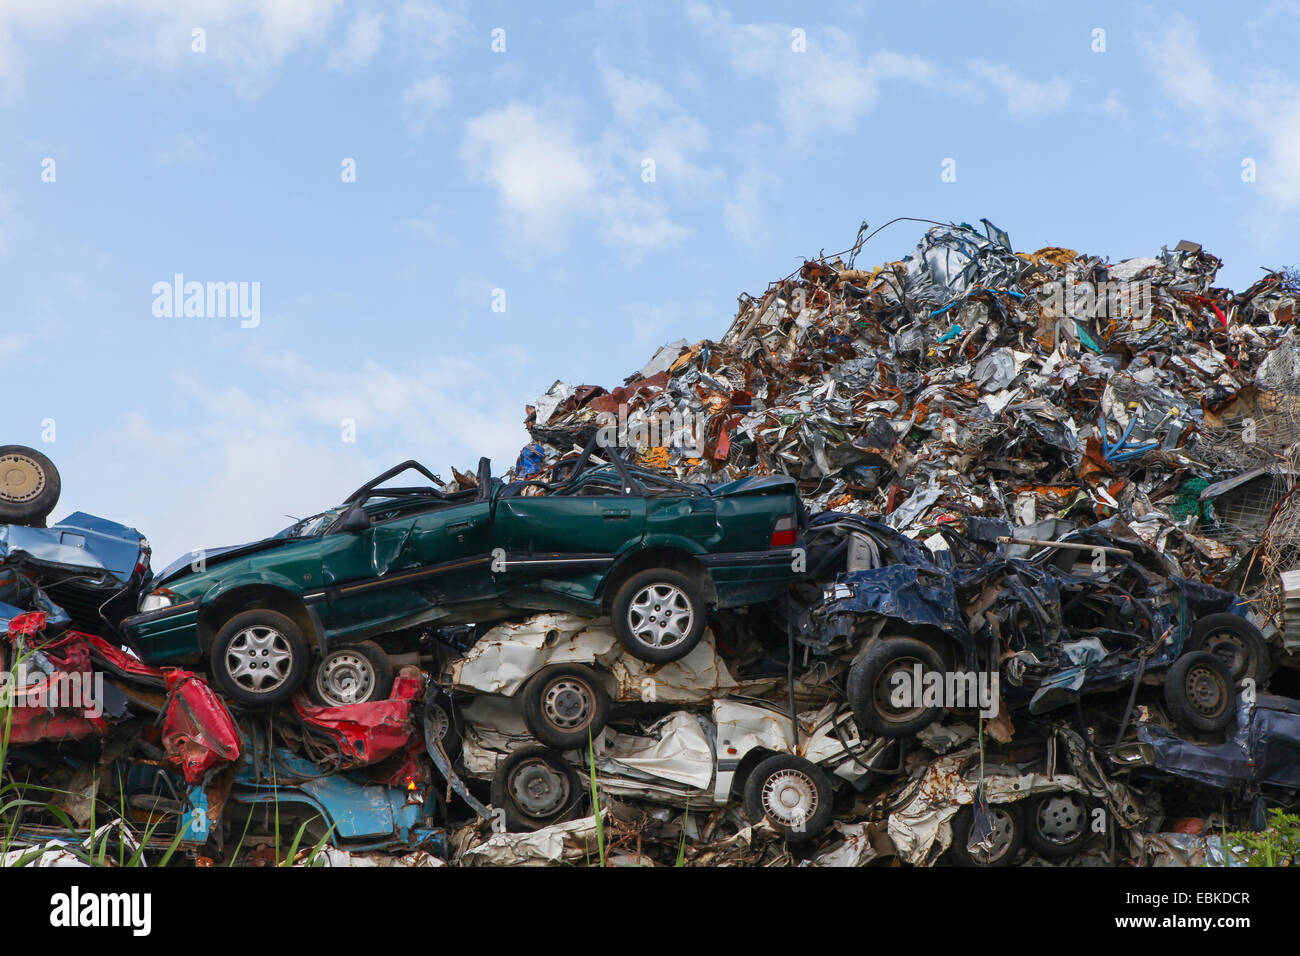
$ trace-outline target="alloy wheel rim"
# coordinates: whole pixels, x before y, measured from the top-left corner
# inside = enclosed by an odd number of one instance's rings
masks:
[[[286,682],[293,663],[293,653],[286,638],[277,629],[263,625],[255,625],[239,631],[228,645],[225,657],[230,678],[241,688],[252,693],[264,694],[276,690]]]
[[[673,585],[661,583],[644,586],[633,598],[628,608],[628,622],[631,633],[643,643],[651,647],[662,649],[673,647],[685,640],[693,626],[695,611],[689,599],[682,590]]]

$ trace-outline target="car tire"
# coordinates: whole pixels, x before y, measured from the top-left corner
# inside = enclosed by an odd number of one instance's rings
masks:
[[[848,701],[863,733],[892,738],[912,736],[940,717],[944,708],[938,706],[905,708],[892,705],[890,699],[892,675],[900,668],[909,669],[920,663],[924,673],[936,671],[942,674],[947,670],[938,652],[928,644],[915,638],[895,636],[876,639],[850,667],[846,687]]]
[[[631,576],[618,590],[612,604],[612,617],[615,632],[624,648],[637,659],[650,663],[666,663],[678,660],[689,654],[701,639],[706,623],[705,601],[700,586],[685,574],[671,569],[657,568],[643,571]]]
[[[320,706],[332,707],[386,700],[391,692],[394,681],[394,671],[387,654],[374,642],[365,641],[354,644],[335,645],[314,665],[308,687],[308,692],[313,701]]]
[[[571,818],[580,804],[585,793],[579,774],[555,751],[542,747],[528,747],[510,754],[498,766],[491,783],[491,803],[493,808],[502,812],[507,832],[531,832]]]
[[[1260,632],[1249,620],[1233,613],[1219,613],[1200,618],[1193,625],[1186,650],[1210,652],[1225,662],[1234,685],[1239,687],[1245,679],[1251,679],[1257,688],[1262,686],[1272,673],[1272,656],[1266,640]]]
[[[302,683],[307,671],[307,645],[297,624],[285,615],[266,609],[253,609],[236,614],[219,629],[208,657],[213,681],[222,692],[238,703],[253,707],[272,706],[286,701]]]
[[[1022,809],[1015,803],[987,804],[993,830],[992,849],[970,849],[969,842],[975,819],[974,806],[963,806],[952,819],[952,844],[949,851],[949,858],[954,865],[964,867],[984,867],[997,868],[1010,867],[1026,840]]]
[[[45,520],[57,504],[61,493],[61,478],[52,461],[39,451],[22,445],[0,445],[0,523],[36,526],[44,526]]]
[[[462,751],[463,740],[460,730],[460,719],[459,714],[452,700],[447,694],[440,692],[435,695],[431,705],[432,709],[426,722],[426,726],[430,727],[442,744],[444,752],[451,761],[455,761]]]
[[[540,743],[560,751],[583,748],[603,730],[608,718],[610,698],[597,673],[583,664],[550,665],[530,679],[523,691],[521,702],[523,718],[529,731]]]
[[[1203,733],[1217,732],[1227,727],[1234,719],[1235,691],[1228,667],[1219,657],[1206,651],[1189,651],[1181,655],[1170,668],[1165,678],[1164,687],[1165,701],[1171,716],[1178,724],[1190,730]]]
[[[793,845],[813,840],[830,825],[832,814],[833,786],[826,774],[817,766],[804,758],[788,754],[777,754],[762,760],[747,776],[744,788],[744,806],[750,818],[757,822],[765,818]]]
[[[1073,856],[1090,837],[1090,805],[1081,793],[1073,791],[1060,791],[1032,797],[1025,801],[1024,818],[1026,826],[1026,839],[1031,848],[1039,855],[1047,859],[1060,860]]]

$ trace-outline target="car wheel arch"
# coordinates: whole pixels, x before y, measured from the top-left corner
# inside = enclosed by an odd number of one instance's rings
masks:
[[[310,647],[323,648],[322,631],[318,620],[299,596],[281,587],[264,583],[248,583],[227,588],[214,596],[210,594],[203,599],[199,619],[200,642],[205,656],[210,650],[213,642],[222,625],[234,615],[246,610],[264,609],[278,612],[290,618],[299,628]]]
[[[606,577],[600,593],[603,610],[609,611],[614,598],[622,584],[636,573],[655,568],[668,568],[687,575],[698,582],[707,604],[716,605],[718,596],[711,578],[704,565],[695,554],[682,547],[660,545],[631,552],[615,563]]]

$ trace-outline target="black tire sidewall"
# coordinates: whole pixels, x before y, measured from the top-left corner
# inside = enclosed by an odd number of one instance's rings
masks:
[[[264,609],[254,609],[241,612],[228,620],[219,630],[210,650],[208,664],[213,681],[223,693],[244,706],[253,707],[273,706],[287,701],[301,685],[307,675],[308,653],[306,642],[297,625],[289,618],[281,613]],[[278,630],[293,650],[293,659],[287,679],[275,691],[265,694],[251,694],[238,686],[225,667],[225,652],[229,643],[241,630],[260,623]]]
[[[46,455],[28,446],[14,445],[0,446],[0,457],[10,454],[19,454],[32,459],[44,474],[45,485],[40,494],[30,502],[18,503],[7,503],[0,500],[0,524],[41,525],[57,505],[61,492],[61,477],[55,465]]]
[[[1090,823],[1090,801],[1081,794],[1074,791],[1062,791],[1039,794],[1025,800],[1021,816],[1026,834],[1026,841],[1033,851],[1039,855],[1049,859],[1063,859],[1074,855],[1088,840],[1091,834]],[[1041,834],[1038,827],[1038,816],[1041,806],[1049,800],[1065,794],[1071,795],[1083,804],[1084,824],[1081,833],[1065,844],[1054,843]]]
[[[1239,638],[1246,654],[1253,659],[1255,672],[1251,674],[1249,662],[1247,672],[1241,678],[1253,678],[1258,688],[1268,679],[1272,670],[1272,653],[1267,642],[1254,625],[1238,615],[1227,612],[1214,614],[1198,619],[1193,625],[1187,646],[1188,650],[1212,652],[1204,645],[1210,635],[1215,632],[1230,631]]]
[[[546,746],[556,750],[586,749],[589,739],[593,740],[606,726],[610,705],[610,698],[599,676],[593,669],[581,664],[547,666],[531,678],[525,686],[521,698],[521,708],[525,724],[533,737]],[[566,677],[582,681],[592,689],[593,711],[590,721],[581,730],[565,733],[558,730],[548,723],[544,715],[543,705],[546,687],[559,679]]]
[[[974,805],[963,805],[952,819],[952,844],[949,850],[949,857],[955,865],[965,867],[988,868],[1003,868],[1012,866],[1026,840],[1026,823],[1023,808],[1015,802],[988,805],[990,812],[995,808],[1007,811],[1011,818],[1014,827],[1011,846],[997,861],[987,864],[978,863],[969,854],[967,846],[974,821]]]
[[[648,663],[669,663],[687,656],[700,641],[706,624],[706,609],[702,592],[698,584],[682,572],[666,568],[653,568],[636,573],[620,586],[612,603],[611,614],[614,631],[624,648],[633,656]],[[649,647],[632,634],[627,622],[628,609],[635,594],[647,586],[659,582],[679,588],[692,604],[694,611],[691,630],[684,639],[671,647],[662,649]]]
[[[1218,657],[1206,651],[1189,651],[1182,654],[1173,664],[1165,677],[1164,688],[1165,701],[1171,717],[1185,728],[1203,733],[1211,733],[1225,729],[1235,718],[1235,688],[1227,667]],[[1197,666],[1204,666],[1214,669],[1224,683],[1228,700],[1221,715],[1212,719],[1202,714],[1192,706],[1186,690],[1186,679],[1188,672]]]
[[[942,707],[925,707],[920,714],[905,722],[886,721],[877,711],[874,700],[874,690],[877,681],[889,664],[900,657],[918,657],[928,669],[944,673],[946,669],[938,652],[927,643],[913,637],[900,636],[876,639],[850,667],[846,685],[846,694],[861,731],[869,735],[896,738],[913,736],[938,718],[944,712]]]
[[[834,789],[832,782],[821,768],[805,759],[791,754],[775,754],[764,759],[751,770],[745,781],[743,796],[744,806],[749,817],[756,822],[765,819],[785,837],[788,843],[797,844],[809,842],[826,830],[832,820]],[[813,814],[806,820],[802,831],[796,831],[764,813],[761,796],[764,784],[777,771],[795,769],[809,777],[817,790],[818,804]]]
[[[338,644],[331,646],[329,652],[315,661],[311,668],[306,685],[309,696],[317,705],[327,707],[350,706],[325,699],[318,686],[317,679],[324,665],[333,654],[350,651],[361,654],[371,666],[374,679],[371,695],[363,700],[353,701],[354,704],[368,703],[388,699],[394,683],[394,675],[391,662],[385,651],[372,641],[365,641],[352,644]]]
[[[491,781],[490,796],[492,808],[503,811],[508,832],[532,832],[569,819],[580,804],[583,797],[582,780],[575,769],[556,752],[544,747],[528,747],[512,753],[499,763]],[[555,770],[565,775],[569,779],[570,796],[560,809],[545,818],[535,818],[526,814],[517,806],[508,786],[510,776],[519,765],[533,758],[540,758]]]

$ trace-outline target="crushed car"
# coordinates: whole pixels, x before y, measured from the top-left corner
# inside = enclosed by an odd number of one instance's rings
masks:
[[[432,472],[411,460],[366,483],[337,507],[252,544],[203,552],[198,561],[183,560],[157,574],[135,613],[120,623],[130,643],[148,663],[206,663],[221,691],[245,705],[273,705],[286,699],[305,681],[313,647],[328,672],[340,653],[378,695],[391,667],[372,638],[418,625],[500,621],[539,609],[610,615],[618,638],[631,654],[647,662],[668,663],[688,655],[703,635],[708,609],[746,604],[777,596],[795,576],[800,508],[793,481],[785,477],[749,478],[709,487],[684,483],[626,463],[617,453],[599,460],[594,437],[561,480],[499,482],[482,459],[474,485],[450,491]],[[403,488],[383,484],[412,469],[430,484]]]

